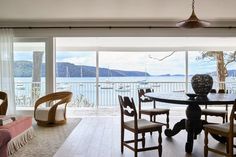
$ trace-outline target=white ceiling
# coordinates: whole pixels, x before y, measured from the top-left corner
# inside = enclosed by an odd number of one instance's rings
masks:
[[[190,15],[191,11],[191,0],[13,0],[0,0],[0,21],[9,21],[13,22],[20,21],[66,21],[70,22],[77,21],[89,21],[98,20],[102,21],[117,20],[134,20],[141,21],[145,20],[164,21],[177,21],[185,19]],[[196,0],[195,5],[196,10],[196,14],[202,19],[213,21],[236,21],[236,0]]]

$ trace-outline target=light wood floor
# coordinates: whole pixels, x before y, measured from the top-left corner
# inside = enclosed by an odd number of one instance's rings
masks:
[[[117,116],[112,116],[110,117],[84,117],[80,123],[73,131],[67,139],[54,156],[57,157],[66,157],[64,156],[73,157],[133,157],[133,152],[125,147],[123,156],[120,151],[120,118]],[[203,131],[194,142],[193,152],[190,154],[185,153],[186,131],[182,131],[172,138],[167,138],[162,132],[163,144],[163,157],[203,157],[203,153],[204,141],[203,143],[204,135]],[[157,132],[151,136],[148,133],[146,136],[146,145],[156,144],[157,140]],[[152,151],[141,152],[137,154],[140,157],[154,157],[159,155],[156,149]],[[210,145],[219,149],[223,149],[224,145],[219,143],[211,138],[209,139]],[[171,129],[174,123],[182,119],[182,116],[176,116],[170,117],[171,125]],[[126,139],[134,137],[127,131],[125,135]],[[210,153],[208,157],[218,157],[217,155]]]

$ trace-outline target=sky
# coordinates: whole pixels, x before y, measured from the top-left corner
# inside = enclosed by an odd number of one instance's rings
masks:
[[[105,68],[123,70],[142,71],[147,72],[152,75],[175,74],[185,74],[185,51],[177,51],[172,55],[161,61],[158,60],[170,55],[173,51],[164,51],[152,52],[158,49],[179,49],[193,49],[196,51],[189,51],[188,56],[188,63],[189,74],[206,73],[216,71],[216,62],[205,59],[203,60],[197,60],[196,58],[200,56],[203,49],[215,49],[224,50],[228,48],[233,50],[236,49],[235,44],[236,38],[209,38],[177,37],[175,38],[165,37],[106,37],[75,37],[71,38],[56,38],[56,62],[68,62],[77,65],[81,65],[96,66],[96,55],[95,50],[100,49],[99,54],[99,67]],[[14,42],[14,56],[15,60],[28,60],[32,61],[32,50],[37,51],[45,51],[45,42]],[[236,69],[236,63],[228,65],[228,69]],[[119,51],[108,52],[112,49],[118,49]],[[142,52],[134,51],[141,49]],[[44,54],[43,62],[45,62],[45,56]],[[133,50],[132,52],[124,52],[126,51]],[[78,51],[78,49],[83,49],[83,51]],[[91,51],[85,51],[85,49],[89,49]],[[150,49],[151,53],[146,49]],[[105,48],[106,51],[102,52]]]
[[[185,52],[181,51],[174,52],[170,57],[169,55],[173,52],[172,51],[166,52],[99,52],[99,63],[100,67],[105,68],[123,70],[142,71],[147,72],[152,75],[175,74],[185,74]],[[89,52],[78,52],[72,51],[74,52],[64,51],[58,51],[56,54],[56,62],[67,62],[72,63],[76,65],[81,65],[96,66],[96,53],[91,51]],[[201,53],[197,51],[190,51],[188,57],[189,55],[189,74],[205,73],[215,71],[216,69],[216,61],[210,61],[206,59],[202,60],[196,60],[197,57],[201,56]],[[17,51],[14,56],[15,60],[28,60],[32,61],[32,52],[21,52]],[[230,65],[228,69],[236,69],[236,64],[234,63]],[[167,56],[169,56],[165,59],[161,61],[157,60]],[[43,61],[45,63],[45,54],[44,56]]]

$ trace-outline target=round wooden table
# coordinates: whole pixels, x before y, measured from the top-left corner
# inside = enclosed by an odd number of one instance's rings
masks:
[[[193,148],[193,141],[202,130],[203,129],[203,125],[208,123],[204,120],[201,120],[201,109],[199,105],[218,105],[229,104],[233,104],[236,98],[236,94],[215,94],[211,93],[206,96],[208,97],[197,97],[194,99],[189,99],[189,97],[183,92],[173,92],[171,93],[146,93],[145,96],[150,98],[156,101],[168,103],[184,105],[188,105],[186,109],[186,115],[187,119],[183,119],[175,124],[173,128],[174,129],[167,129],[165,130],[165,134],[167,137],[171,137],[179,133],[181,130],[186,129],[187,133],[187,141],[185,146],[185,150],[187,153],[191,153]],[[212,136],[218,140],[220,140],[220,138],[216,136]]]

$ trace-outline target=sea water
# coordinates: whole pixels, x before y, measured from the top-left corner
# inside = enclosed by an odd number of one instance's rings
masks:
[[[162,76],[140,77],[99,77],[99,95],[98,93],[99,99],[99,104],[103,106],[118,106],[118,101],[117,96],[120,95],[133,97],[136,103],[138,102],[137,95],[137,90],[142,87],[153,87],[155,91],[162,92],[182,91],[185,90],[185,76],[181,75],[182,76]],[[87,106],[95,106],[97,101],[96,86],[96,77],[56,77],[56,87],[57,91],[64,90],[69,90],[73,92],[73,96],[75,103],[75,107],[79,103],[83,103],[83,105],[87,103]],[[32,94],[32,77],[15,77],[15,87],[16,97],[20,97],[24,96],[30,98]],[[41,83],[40,96],[45,95],[45,77],[41,77]],[[228,77],[226,82],[234,82],[230,85],[235,84],[236,88],[236,81],[233,77]],[[188,88],[190,92],[192,91],[190,83]],[[189,83],[191,80],[192,76],[189,76],[188,79]],[[218,86],[216,81],[214,83],[214,87]],[[141,84],[143,80],[145,84]],[[215,77],[212,79],[216,80]],[[121,90],[118,88],[122,88]]]

